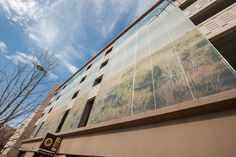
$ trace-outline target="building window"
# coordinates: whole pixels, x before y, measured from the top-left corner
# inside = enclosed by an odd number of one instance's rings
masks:
[[[34,125],[33,132],[32,133],[36,131],[37,125]]]
[[[105,56],[109,54],[112,50],[113,47],[111,48],[110,49],[106,51]]]
[[[95,86],[100,83],[101,83],[103,76],[103,75],[95,79],[93,86]]]
[[[92,64],[90,64],[87,68],[86,70],[89,70],[91,68]]]
[[[42,127],[44,123],[43,121],[40,126],[34,136],[35,137],[36,137]]]
[[[89,99],[86,104],[85,108],[81,117],[81,119],[79,123],[78,127],[82,127],[86,126],[90,113],[95,100],[95,97],[94,97],[90,99]]]
[[[100,69],[101,69],[107,65],[109,59],[108,59],[102,63],[100,67]]]
[[[79,90],[77,91],[73,94],[72,99],[76,98],[79,92]]]
[[[58,100],[60,96],[61,95],[57,96],[56,100]]]
[[[66,88],[67,85],[65,85],[64,84],[63,89]]]
[[[63,125],[68,114],[70,110],[67,110],[64,114],[62,119],[61,120],[61,121],[57,128],[56,133],[60,132],[61,129]]]
[[[56,91],[54,95],[57,95],[59,93],[57,92]]]
[[[18,153],[17,157],[25,157],[26,153],[27,152],[19,151],[19,155]]]
[[[52,102],[49,102],[48,106],[51,105]]]
[[[81,79],[80,83],[82,83],[86,78],[86,76],[85,76]]]
[[[49,113],[52,111],[53,107],[52,106],[48,112]]]

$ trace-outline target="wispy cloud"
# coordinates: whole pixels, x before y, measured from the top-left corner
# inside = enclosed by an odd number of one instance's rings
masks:
[[[17,65],[18,64],[28,64],[30,66],[34,66],[35,63],[40,64],[38,58],[33,54],[26,53],[22,52],[16,52],[15,54],[9,55],[5,55],[6,58],[10,60],[15,64]],[[50,71],[49,72],[48,70],[47,75],[49,79],[50,80],[54,80],[58,79],[58,77],[54,72]]]
[[[0,52],[5,53],[7,52],[7,46],[4,42],[0,41]]]
[[[17,64],[21,63],[26,64],[33,65],[33,63],[37,63],[38,61],[37,57],[35,55],[23,53],[24,52],[16,52],[15,54],[9,55],[5,55],[6,58],[10,60],[14,63]]]
[[[81,0],[72,0],[68,1],[64,0],[51,1],[45,0],[40,1],[36,0],[1,0],[0,4],[6,15],[10,20],[22,26],[25,31],[28,35],[29,39],[39,47],[45,49],[45,48],[50,49],[57,53],[60,57],[60,61],[65,68],[73,74],[77,69],[76,65],[80,65],[93,55],[94,51],[97,51],[103,47],[114,35],[120,31],[120,27],[128,24],[143,13],[146,9],[156,2],[158,0],[91,0],[87,1]],[[19,53],[17,54],[19,58]]]
[[[55,55],[55,56],[58,60],[62,60],[67,69],[72,73],[74,73],[78,70],[77,67],[76,67],[70,63],[66,60],[65,59],[63,60],[63,57],[62,55],[58,54]]]
[[[6,0],[1,0],[0,3],[3,9],[7,14],[6,14],[9,19],[20,24],[21,25],[23,25],[30,21],[40,19],[42,15],[44,10],[43,9],[44,7],[38,1],[26,0],[16,0],[12,1]]]
[[[51,80],[57,80],[59,77],[54,73],[50,71],[48,73],[48,78]]]

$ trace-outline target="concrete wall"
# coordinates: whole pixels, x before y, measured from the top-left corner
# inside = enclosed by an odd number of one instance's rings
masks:
[[[236,148],[236,109],[231,111],[228,111],[182,119],[165,122],[157,124],[150,125],[132,128],[92,134],[88,136],[84,135],[85,136],[64,138],[61,146],[60,153],[85,155],[106,156],[111,156],[128,157],[132,156],[137,157],[150,156],[157,157],[155,156],[172,157],[197,157],[201,156],[210,157],[235,157],[236,151],[235,146]]]

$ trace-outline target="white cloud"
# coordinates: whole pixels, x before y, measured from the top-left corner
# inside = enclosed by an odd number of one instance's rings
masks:
[[[39,60],[37,58],[34,54],[30,54],[21,52],[16,52],[15,54],[11,55],[5,55],[6,58],[10,60],[15,64],[27,64],[31,66],[33,66],[35,63],[40,64]],[[50,71],[49,72],[48,70],[47,75],[50,81],[51,80],[57,80],[59,78],[54,72]]]
[[[0,41],[0,52],[6,53],[7,51],[7,46],[4,42]]]
[[[31,21],[32,20],[36,20],[40,19],[44,11],[43,7],[42,6],[38,1],[34,0],[1,0],[0,3],[0,4],[5,12],[7,13],[8,18],[22,25],[23,25],[27,22]]]
[[[40,22],[27,27],[26,30],[27,33],[30,39],[32,39],[39,47],[43,48],[47,47],[45,48],[53,49],[55,45],[56,41],[57,40],[58,40],[59,35],[58,35],[59,33],[57,29],[57,26],[52,23],[50,23],[46,22],[48,21],[42,20]]]
[[[48,71],[48,75],[47,75],[50,80],[57,80],[59,77],[54,73],[50,71],[49,73]]]
[[[71,73],[74,73],[79,69],[73,65],[65,59],[64,58],[62,55],[58,54],[55,55],[55,56],[58,60],[62,60],[64,65]]]
[[[38,63],[39,65],[39,62],[36,56],[32,54],[28,54],[21,52],[16,52],[15,54],[11,55],[6,55],[6,58],[10,60],[14,63],[17,64],[21,63],[24,64],[28,64],[33,66],[34,63]]]
[[[50,49],[59,53],[61,63],[73,74],[78,68],[72,64],[72,61],[78,60],[78,62],[85,62],[85,57],[94,55],[88,49],[86,44],[94,35],[100,36],[101,39],[105,39],[112,34],[116,27],[117,21],[119,21],[121,16],[130,14],[131,15],[130,19],[134,19],[139,16],[157,0],[93,0],[89,1],[79,0],[69,0],[71,1],[61,0],[52,1],[44,0],[39,1],[37,0],[0,0],[0,5],[10,20],[22,26],[31,41],[41,48],[45,49]],[[18,53],[14,56],[8,56],[8,58],[19,61],[25,61],[24,57]],[[132,12],[129,11],[132,7]],[[94,44],[92,42],[89,46]],[[100,42],[99,40],[94,42]],[[96,47],[92,48],[96,50]]]
[[[122,15],[126,13],[130,13],[131,9],[133,9],[136,11],[132,12],[132,17],[128,17],[134,20],[137,18],[141,15],[154,4],[159,0],[109,0],[111,1],[105,0],[92,0],[93,5],[94,3],[94,7],[93,9],[95,13],[94,14],[94,18],[93,24],[94,22],[96,27],[96,23],[101,23],[101,25],[99,28],[103,35],[105,37],[112,33],[113,32],[115,27],[116,27],[117,22],[121,16]]]
[[[64,62],[64,64],[68,69],[71,73],[75,73],[78,69],[77,67],[68,62],[67,61],[66,59]]]

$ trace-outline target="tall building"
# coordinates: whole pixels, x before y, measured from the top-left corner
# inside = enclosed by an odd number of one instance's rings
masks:
[[[160,0],[92,58],[73,75],[60,86],[44,111],[43,117],[38,120],[30,139],[23,141],[20,151],[27,156],[39,156],[39,147],[48,132],[62,138],[60,146],[55,156],[135,156],[193,157],[203,156],[212,157],[235,157],[236,131],[236,75],[235,71],[236,65],[235,53],[236,49],[236,5],[234,0],[179,0],[175,2],[168,0]]]

